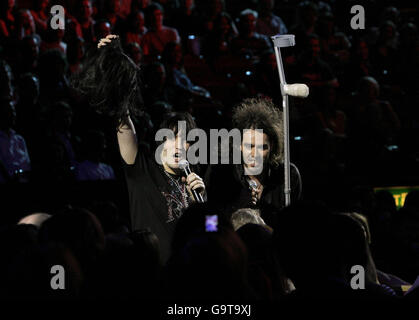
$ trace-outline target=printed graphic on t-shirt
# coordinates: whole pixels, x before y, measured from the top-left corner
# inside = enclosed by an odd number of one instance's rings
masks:
[[[183,203],[177,198],[174,192],[172,193],[162,192],[162,193],[166,200],[168,211],[168,218],[166,222],[166,223],[170,223],[174,221],[179,218],[182,214],[183,210],[185,207]]]

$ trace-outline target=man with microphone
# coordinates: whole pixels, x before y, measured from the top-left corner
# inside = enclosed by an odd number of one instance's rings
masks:
[[[240,164],[225,164],[213,165],[207,170],[206,181],[209,205],[223,212],[229,218],[237,209],[248,208],[260,209],[262,217],[269,226],[274,218],[273,214],[279,211],[285,206],[284,185],[284,157],[283,124],[281,112],[269,99],[246,99],[236,108],[233,114],[233,126],[243,132],[240,146],[232,146],[232,148],[240,148],[242,160]],[[301,197],[302,187],[301,177],[296,166],[291,163],[291,198],[295,201]]]
[[[117,137],[119,148],[123,163],[128,189],[132,230],[149,228],[159,239],[162,262],[166,262],[170,255],[171,241],[176,222],[186,208],[194,201],[202,201],[205,196],[205,186],[202,180],[196,173],[192,173],[187,165],[179,166],[180,161],[185,159],[190,145],[186,140],[188,132],[196,127],[195,122],[189,113],[172,113],[166,116],[160,126],[170,133],[162,139],[157,149],[158,156],[144,144],[137,140],[137,135],[130,115],[141,108],[142,101],[140,85],[140,68],[123,52],[118,35],[110,35],[99,41],[97,52],[77,79],[77,88],[88,96],[98,112],[106,114],[114,118],[118,118]],[[184,123],[185,127],[178,124]],[[185,176],[185,170],[189,173]]]
[[[202,202],[205,197],[205,186],[201,177],[191,171],[185,158],[190,144],[184,138],[188,132],[196,127],[195,122],[188,113],[172,113],[162,122],[161,127],[173,131],[173,136],[165,138],[157,150],[161,150],[160,157],[161,161],[156,161],[155,153],[138,143],[134,127],[130,118],[127,125],[122,125],[117,134],[120,153],[124,162],[124,166],[128,188],[131,214],[132,230],[148,228],[157,235],[160,241],[161,256],[164,263],[169,258],[170,254],[171,241],[177,219],[181,216],[184,210],[193,202]],[[178,126],[180,122],[186,123],[186,133],[182,132]]]

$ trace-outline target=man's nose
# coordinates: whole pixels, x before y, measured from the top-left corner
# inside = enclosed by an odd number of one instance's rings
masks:
[[[176,147],[179,148],[186,149],[187,141],[182,139],[176,139]]]
[[[251,151],[251,156],[254,158],[256,154],[256,148],[252,148]]]

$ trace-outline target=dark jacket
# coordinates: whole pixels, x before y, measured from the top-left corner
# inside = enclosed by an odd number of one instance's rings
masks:
[[[264,188],[261,199],[256,206],[252,204],[251,192],[242,165],[221,165],[210,166],[207,170],[205,177],[205,181],[208,199],[208,203],[215,208],[230,217],[233,212],[242,208],[257,208],[261,209],[262,217],[268,225],[272,223],[273,215],[278,212],[285,206],[284,185],[284,169],[282,165],[275,168],[271,167],[268,170],[268,176],[264,184]],[[291,202],[295,201],[301,198],[302,190],[302,183],[300,174],[296,166],[291,163],[290,176],[291,174]]]

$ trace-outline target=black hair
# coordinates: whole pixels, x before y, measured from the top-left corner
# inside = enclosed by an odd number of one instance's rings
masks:
[[[152,14],[154,11],[159,10],[164,14],[164,10],[163,5],[162,7],[159,3],[153,2],[146,8],[146,10],[148,14]]]
[[[83,94],[86,95],[91,105],[95,108],[97,112],[112,117],[118,125],[127,124],[127,115],[138,115],[143,106],[143,101],[141,93],[141,89],[140,68],[123,52],[120,41],[118,36],[104,46],[89,53],[83,70],[71,80],[72,86]]]
[[[178,121],[185,121],[186,123],[186,133],[187,133],[191,130],[196,128],[196,124],[194,120],[190,114],[188,113],[174,112],[172,112],[167,114],[160,125],[160,128],[166,128],[170,129],[174,131],[175,135],[178,133]]]
[[[275,106],[273,102],[267,99],[250,98],[242,101],[236,108],[233,115],[233,125],[240,130],[251,129],[262,129],[264,134],[265,132],[269,138],[271,145],[271,152],[269,162],[272,166],[276,167],[283,162],[283,131],[282,112]]]

